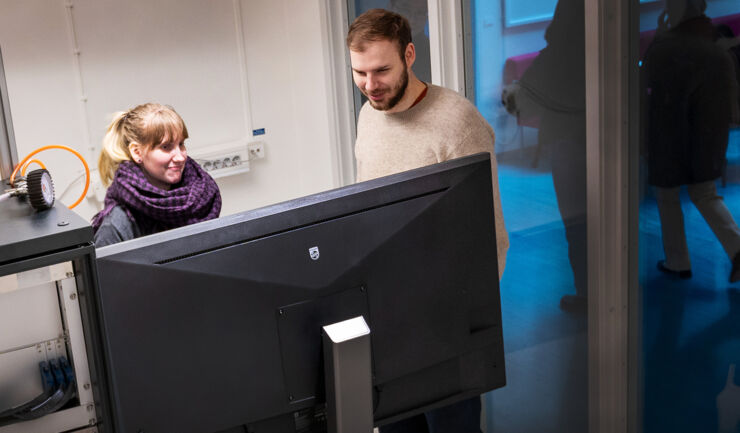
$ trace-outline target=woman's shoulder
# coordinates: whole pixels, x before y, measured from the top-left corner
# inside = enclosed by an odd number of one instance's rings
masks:
[[[104,217],[98,229],[95,233],[94,240],[96,248],[132,239],[140,236],[140,230],[130,218],[123,207],[116,205],[109,214]]]

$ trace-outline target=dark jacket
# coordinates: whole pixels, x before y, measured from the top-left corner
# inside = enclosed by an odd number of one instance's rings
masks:
[[[124,210],[119,205],[112,209],[111,213],[106,216],[94,236],[94,242],[96,247],[101,247],[132,239],[141,236],[141,231],[129,218]]]
[[[643,65],[643,94],[645,98],[644,116],[646,148],[648,154],[649,184],[665,188],[710,181],[720,177],[727,147],[732,105],[731,93],[733,74],[731,59],[715,42],[717,34],[709,18],[702,16],[687,21],[668,31],[658,34],[646,53]]]
[[[539,110],[570,114],[583,112],[585,108],[585,55],[584,0],[558,0],[553,18],[545,33],[546,47],[540,51],[530,67],[525,71],[520,81],[520,85],[528,90],[527,94],[535,105],[539,105]]]

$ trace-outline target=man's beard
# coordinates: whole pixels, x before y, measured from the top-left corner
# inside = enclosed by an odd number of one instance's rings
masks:
[[[368,94],[367,96],[371,106],[377,110],[384,111],[390,110],[395,107],[400,101],[404,95],[406,89],[408,85],[408,73],[406,68],[404,68],[402,74],[401,78],[397,85],[392,88],[395,92],[388,102],[382,103],[384,102],[377,103],[370,99]]]

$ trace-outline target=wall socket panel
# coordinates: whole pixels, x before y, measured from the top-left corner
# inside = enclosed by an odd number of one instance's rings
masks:
[[[196,149],[189,152],[189,154],[211,177],[216,178],[238,174],[249,171],[250,167],[249,161],[250,157],[247,147],[243,142],[223,145],[212,146],[202,150]]]

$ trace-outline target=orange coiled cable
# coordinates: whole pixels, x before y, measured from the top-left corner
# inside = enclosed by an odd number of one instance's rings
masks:
[[[19,168],[23,167],[22,175],[25,171],[25,168],[36,159],[26,164],[31,157],[45,150],[52,149],[59,149],[69,151],[79,158],[83,164],[85,169],[86,179],[84,190],[78,199],[71,205],[68,207],[71,209],[77,206],[84,198],[89,188],[90,182],[90,172],[88,164],[79,152],[67,146],[61,145],[47,145],[49,146],[44,146],[35,150],[25,157],[15,168],[11,175],[10,180],[11,186],[14,186],[14,180]],[[39,163],[43,168],[43,164]]]
[[[21,170],[21,175],[24,176],[28,167],[33,163],[35,163],[39,165],[42,169],[46,169],[45,165],[40,161],[36,159],[34,159],[29,161],[25,164],[25,165]]]

